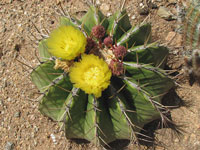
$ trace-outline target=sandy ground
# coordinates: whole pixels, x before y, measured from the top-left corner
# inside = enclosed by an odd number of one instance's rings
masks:
[[[59,129],[58,124],[41,115],[37,109],[39,104],[36,99],[38,96],[36,87],[32,83],[29,76],[32,68],[26,66],[16,60],[16,59],[34,68],[38,63],[35,53],[37,46],[36,39],[41,39],[38,33],[33,26],[32,22],[40,29],[46,28],[50,31],[58,24],[59,14],[60,14],[56,0],[1,0],[0,3],[0,88],[0,149],[11,150],[12,148],[16,150],[83,150],[94,149],[93,145],[80,140],[76,141],[67,140],[64,135]],[[165,43],[170,49],[170,56],[168,62],[169,67],[177,71],[180,75],[175,78],[179,85],[175,90],[175,94],[168,94],[165,99],[172,102],[177,108],[171,110],[171,116],[173,121],[180,126],[184,133],[180,136],[175,136],[172,130],[168,128],[158,129],[153,132],[152,125],[147,125],[147,131],[152,132],[159,144],[158,146],[151,146],[143,145],[139,148],[127,141],[115,142],[112,149],[120,150],[124,149],[129,150],[141,149],[172,150],[200,150],[200,107],[199,103],[200,97],[199,93],[200,89],[198,85],[189,86],[187,79],[182,75],[183,61],[183,54],[187,51],[182,44],[182,34],[178,33],[174,39],[170,36],[169,32],[174,32],[177,27],[177,21],[166,21],[157,15],[158,9],[149,9],[149,19],[152,23],[152,32],[154,41],[158,40],[161,43]],[[146,16],[140,15],[140,11],[141,3],[146,4],[141,0],[127,0],[124,6],[127,10],[133,25],[144,20]],[[60,0],[65,9],[71,14],[78,16],[83,15],[89,6],[82,0]],[[99,0],[100,8],[106,16],[111,14],[123,4],[123,0],[113,0],[109,1]],[[168,7],[174,14],[176,5],[161,0],[156,3],[158,7],[163,6]],[[55,136],[55,141],[53,140],[52,136]],[[169,44],[170,39],[172,39]]]

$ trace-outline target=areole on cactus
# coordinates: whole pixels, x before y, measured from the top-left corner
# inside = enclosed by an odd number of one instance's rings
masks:
[[[67,138],[76,138],[85,139],[99,145],[105,145],[117,139],[128,139],[132,141],[137,140],[137,136],[145,124],[159,118],[162,113],[159,109],[164,109],[161,103],[162,96],[169,91],[174,85],[173,81],[168,77],[163,69],[168,53],[168,49],[155,43],[150,43],[151,25],[148,23],[143,23],[137,26],[132,27],[125,10],[116,12],[113,16],[107,18],[96,8],[91,6],[85,16],[80,20],[64,17],[61,18],[60,25],[48,38],[41,41],[39,45],[39,52],[42,63],[34,69],[31,75],[33,81],[43,95],[39,107],[40,112],[45,115],[60,123],[64,130]],[[70,28],[78,33],[69,32],[63,33],[63,28]],[[66,48],[69,42],[72,49]],[[66,57],[69,53],[73,53],[70,58]],[[80,37],[74,38],[75,34],[80,34]],[[58,49],[51,49],[55,44]],[[70,37],[65,36],[70,34]]]

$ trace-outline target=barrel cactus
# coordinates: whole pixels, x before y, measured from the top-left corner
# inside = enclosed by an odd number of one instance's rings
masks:
[[[184,35],[185,39],[184,40],[186,44],[187,45],[192,49],[199,48],[200,46],[200,1],[198,0],[189,0],[185,2],[183,0],[183,4],[185,7],[186,12],[184,24]]]
[[[91,6],[86,14],[79,20],[75,18],[65,16],[61,17],[59,27],[52,32],[48,37],[40,41],[39,46],[40,64],[32,71],[31,76],[33,82],[42,94],[39,109],[41,113],[59,123],[66,134],[66,137],[72,139],[76,138],[81,139],[85,139],[93,143],[97,146],[103,146],[117,139],[128,139],[131,141],[136,141],[138,136],[144,125],[161,117],[164,121],[165,117],[164,112],[165,108],[161,103],[162,96],[169,91],[174,85],[173,81],[169,78],[163,69],[165,64],[168,53],[168,49],[156,43],[150,43],[151,37],[151,25],[148,23],[142,23],[137,26],[131,26],[126,10],[116,12],[113,16],[105,17],[98,8]]]

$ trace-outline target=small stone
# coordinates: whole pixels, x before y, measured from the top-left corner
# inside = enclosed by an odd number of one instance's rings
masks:
[[[177,2],[177,0],[168,0],[168,2],[172,4],[176,4]]]
[[[174,142],[178,143],[180,141],[177,137],[174,141]]]
[[[107,17],[111,16],[113,14],[109,12],[107,13]]]
[[[6,63],[5,62],[1,62],[0,65],[1,63],[1,67],[6,67]]]
[[[134,15],[130,18],[133,20],[137,17]]]
[[[7,100],[9,103],[11,100],[10,96]]]
[[[2,87],[4,88],[8,86],[6,79],[3,79],[3,83]]]
[[[14,117],[19,118],[21,114],[21,112],[16,112],[14,115]]]
[[[37,126],[34,126],[34,132],[37,133],[39,129]]]
[[[100,9],[104,12],[111,10],[110,9],[110,5],[109,5],[105,3],[103,3],[100,7]]]
[[[139,6],[142,7],[145,5],[142,3],[140,3]]]
[[[15,44],[14,49],[15,51],[19,52],[21,48],[21,45],[19,44]]]
[[[102,3],[98,0],[96,0],[96,5],[100,5]]]
[[[190,136],[189,141],[191,143],[194,141],[196,141],[197,137],[193,132]]]
[[[147,4],[149,8],[153,9],[157,9],[158,7],[156,4],[151,1],[150,0]]]
[[[145,7],[139,8],[139,10],[138,10],[140,15],[148,15],[149,14],[149,10],[147,6],[143,6]]]
[[[1,106],[5,105],[3,103],[3,101],[4,100],[0,99],[0,106]]]
[[[31,138],[35,138],[35,133],[33,131],[31,134]]]
[[[13,150],[14,144],[11,142],[7,142],[5,146],[5,150]]]
[[[38,143],[35,139],[34,142],[34,146],[37,146]]]
[[[165,7],[159,7],[157,14],[162,18],[168,21],[176,19],[176,17]]]
[[[56,138],[54,134],[50,134],[50,136],[54,144],[57,144],[57,142]]]

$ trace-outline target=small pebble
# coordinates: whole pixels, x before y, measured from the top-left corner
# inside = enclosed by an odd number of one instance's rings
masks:
[[[3,81],[3,87],[2,85],[3,88],[7,87],[8,83],[7,85],[7,79],[4,78]]]
[[[35,139],[34,141],[34,146],[37,146],[37,142],[38,143]]]
[[[57,144],[56,138],[54,134],[50,134],[50,136],[54,144]]]
[[[134,15],[130,18],[133,20],[137,17]]]
[[[140,3],[139,6],[142,7],[145,5],[142,3]]]
[[[39,129],[37,126],[34,126],[34,132],[37,133]]]
[[[96,5],[100,5],[102,3],[98,0],[96,0]]]
[[[177,2],[177,0],[168,0],[169,3],[176,4]]]
[[[13,150],[14,144],[11,142],[7,142],[5,146],[5,150]]]
[[[10,96],[7,100],[9,103],[11,100]]]
[[[150,1],[147,3],[147,4],[149,8],[153,9],[157,9],[158,7],[156,4]]]
[[[162,18],[168,21],[176,19],[176,17],[165,7],[159,7],[157,14]]]
[[[21,112],[16,112],[14,115],[14,117],[19,118],[21,114]]]
[[[1,67],[6,67],[6,63],[5,62],[1,62],[0,66],[1,64]],[[0,55],[1,55],[1,54],[0,53]],[[2,53],[2,55],[3,55],[3,54]]]
[[[15,44],[14,49],[15,51],[19,52],[21,48],[21,45],[19,44]]]
[[[107,12],[107,17],[108,17],[112,15],[113,14],[109,12],[108,14]]]
[[[142,15],[148,15],[149,14],[149,10],[148,7],[144,6],[143,8],[139,8],[139,14]]]
[[[174,141],[174,142],[178,143],[180,141],[177,137]]]
[[[3,101],[4,100],[0,99],[0,106],[1,106],[5,105],[3,103]]]
[[[110,10],[110,5],[106,4],[107,3],[103,3],[100,7],[100,8],[102,11],[106,11],[105,12]]]

